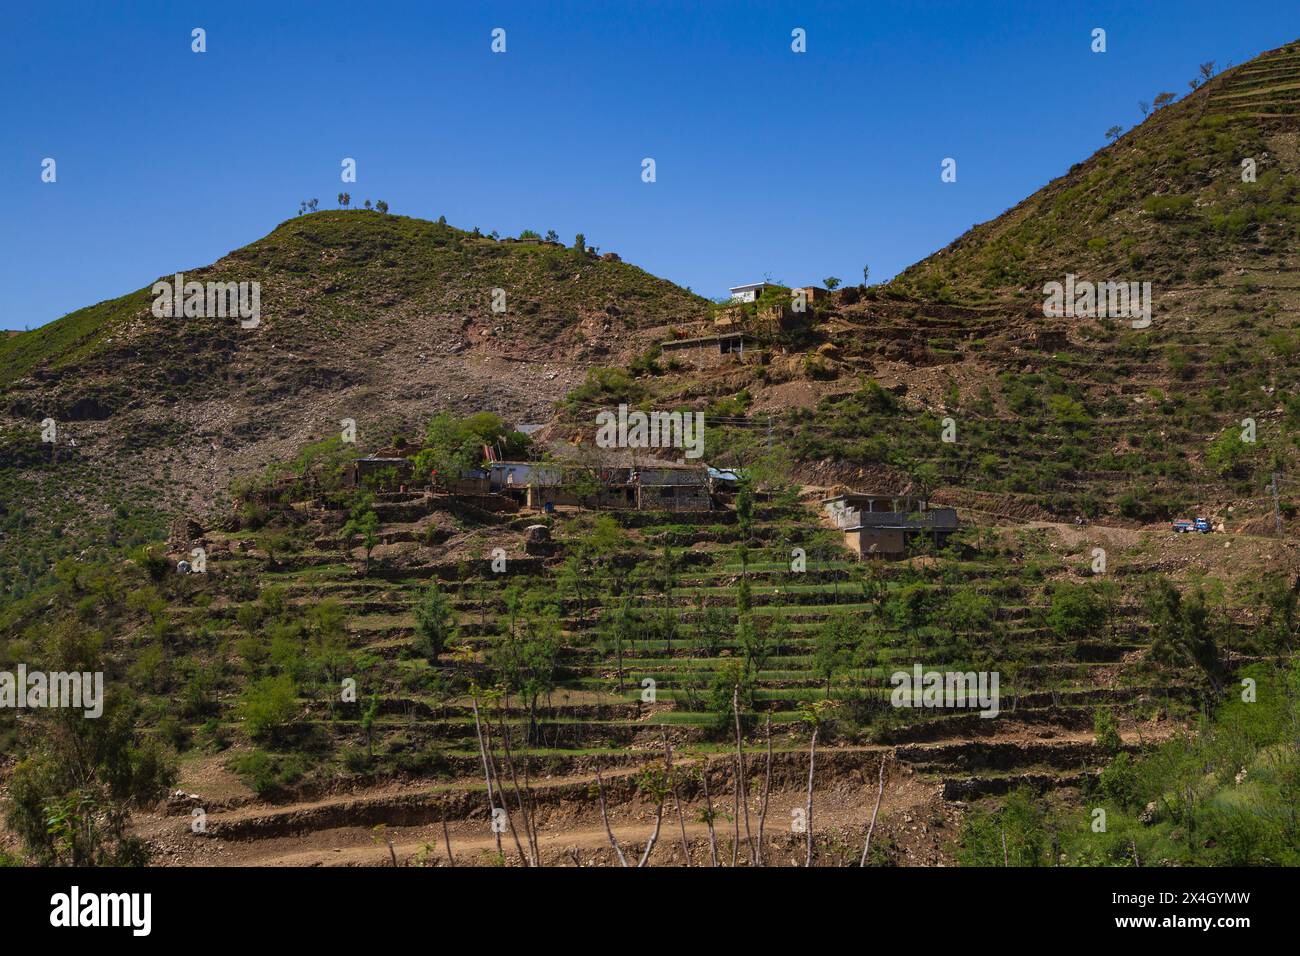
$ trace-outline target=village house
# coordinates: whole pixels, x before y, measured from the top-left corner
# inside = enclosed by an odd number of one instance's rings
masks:
[[[391,470],[390,479],[395,482],[407,482],[411,481],[412,461],[400,454],[397,449],[386,449],[367,456],[354,459],[349,469],[348,478],[349,484],[355,487],[366,483],[366,479],[380,480]]]
[[[530,509],[543,510],[563,506],[618,510],[709,511],[713,506],[707,469],[701,466],[654,463],[643,466],[591,466],[551,462],[498,461],[489,464],[489,487],[492,492],[508,496]]]
[[[661,343],[662,356],[666,359],[673,359],[689,363],[696,367],[716,366],[726,361],[742,361],[746,351],[754,352],[758,343],[753,336],[738,331],[702,337],[674,340]]]
[[[729,288],[732,301],[741,302],[753,302],[772,284],[767,282],[759,282]]]
[[[822,500],[823,508],[832,524],[843,532],[845,546],[862,558],[875,557],[902,558],[915,546],[917,537],[925,534],[936,547],[942,547],[959,525],[955,509],[945,507],[931,508],[924,499],[908,496],[878,494],[846,493]]]

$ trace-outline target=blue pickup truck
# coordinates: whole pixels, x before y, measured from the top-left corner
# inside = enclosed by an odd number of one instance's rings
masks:
[[[1193,531],[1203,533],[1210,533],[1212,529],[1209,519],[1201,517],[1193,519],[1175,519],[1172,523],[1172,530],[1176,533],[1189,533]]]

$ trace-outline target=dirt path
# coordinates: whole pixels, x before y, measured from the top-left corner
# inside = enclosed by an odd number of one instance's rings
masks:
[[[414,865],[426,857],[432,865],[446,865],[441,819],[446,815],[457,865],[496,865],[496,844],[481,783],[468,777],[455,782],[388,784],[352,793],[282,804],[241,804],[209,813],[207,834],[191,834],[188,811],[140,816],[137,831],[155,846],[158,865],[281,866],[390,865],[394,854],[401,865]],[[988,735],[964,733],[917,743],[832,747],[820,752],[814,797],[814,831],[825,853],[837,858],[862,839],[874,804],[877,755],[886,759],[887,777],[878,829],[894,860],[904,865],[943,865],[951,861],[952,842],[960,823],[962,804],[943,800],[943,766],[960,772],[990,753],[1013,755],[1022,747],[1028,763],[1040,763],[1044,753],[1058,757],[1055,765],[1075,770],[1074,753],[1093,744],[1092,731],[991,720]],[[547,865],[598,864],[617,865],[591,788],[595,776],[579,773],[533,781],[541,853]],[[786,861],[802,862],[802,835],[795,832],[805,801],[806,751],[778,751],[767,823],[767,844]],[[619,767],[603,771],[611,825],[626,852],[640,851],[653,828],[654,809],[629,783],[639,767]],[[682,803],[693,864],[708,865],[708,847],[704,800],[699,795]],[[670,797],[652,863],[681,865],[681,827]],[[732,836],[733,793],[729,784],[713,790],[720,853],[729,861]],[[1125,743],[1150,742],[1159,731],[1125,728]],[[512,835],[506,829],[501,844],[510,865],[519,865]],[[759,789],[750,792],[751,831],[758,831]],[[750,753],[750,778],[757,781],[764,765],[760,754]],[[729,767],[730,756],[715,754],[710,763],[714,774]],[[526,844],[512,793],[504,799]],[[678,755],[679,767],[691,762],[687,755]]]

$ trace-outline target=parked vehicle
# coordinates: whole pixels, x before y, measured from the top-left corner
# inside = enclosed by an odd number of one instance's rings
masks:
[[[1194,519],[1175,519],[1172,523],[1172,530],[1176,533],[1188,533],[1192,532],[1209,533],[1213,530],[1209,519],[1202,517],[1198,517]]]

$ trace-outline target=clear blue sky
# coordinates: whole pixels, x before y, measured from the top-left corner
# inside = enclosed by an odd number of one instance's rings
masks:
[[[332,209],[338,192],[388,201],[393,211],[506,234],[555,228],[567,243],[581,230],[592,244],[711,297],[745,280],[816,281],[828,275],[859,282],[864,262],[880,281],[1016,202],[1098,148],[1109,125],[1137,123],[1139,102],[1164,89],[1184,94],[1200,60],[1240,61],[1300,36],[1300,5],[1291,2],[1069,2],[621,3],[272,2],[6,3],[0,13],[0,167],[6,187],[0,222],[1,328],[35,327],[74,309],[144,286],[160,275],[206,264],[270,231],[312,195]],[[358,183],[339,182],[343,157],[358,160]],[[207,29],[208,53],[190,52],[192,27]],[[58,183],[40,182],[41,159],[57,159]],[[940,183],[940,162],[958,159],[958,182]],[[1090,52],[1092,28],[1107,29],[1107,53]],[[507,30],[507,53],[489,51],[494,27]],[[794,27],[807,30],[807,53],[790,52]],[[641,182],[642,158],[657,162],[657,183]]]

